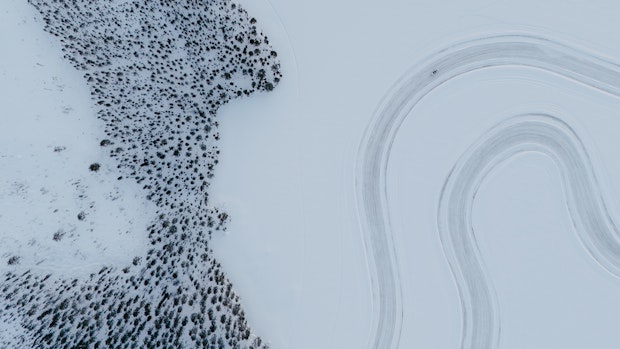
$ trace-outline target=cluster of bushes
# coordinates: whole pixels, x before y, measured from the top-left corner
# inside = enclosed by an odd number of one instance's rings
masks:
[[[101,120],[105,126],[106,139],[98,141],[116,161],[123,176],[141,184],[148,198],[156,203],[158,219],[147,228],[150,244],[145,258],[135,258],[132,264],[123,268],[104,268],[84,279],[65,279],[52,275],[38,275],[34,272],[6,273],[0,285],[1,312],[15,314],[38,348],[266,348],[266,344],[250,330],[237,295],[208,246],[212,232],[224,228],[228,215],[209,205],[208,189],[217,163],[219,134],[216,113],[219,107],[234,98],[273,89],[281,77],[278,61],[268,42],[245,11],[228,0],[165,0],[151,1],[29,0],[41,14],[47,31],[60,39],[66,58],[78,69],[83,71]],[[90,164],[90,169],[97,172],[99,164]]]

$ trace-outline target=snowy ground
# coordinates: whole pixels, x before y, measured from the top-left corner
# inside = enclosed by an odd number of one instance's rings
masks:
[[[273,94],[230,105],[223,112],[224,151],[214,194],[227,204],[233,220],[226,236],[219,241],[217,252],[238,286],[245,290],[249,316],[276,348],[366,347],[371,325],[370,287],[355,209],[353,177],[358,142],[379,101],[400,75],[431,53],[466,38],[516,31],[545,35],[587,49],[613,60],[620,52],[612,33],[620,29],[606,2],[523,2],[515,3],[482,1],[460,4],[441,2],[326,2],[298,3],[275,0],[243,4],[258,18],[282,57],[286,78]],[[539,108],[557,110],[581,133],[597,164],[613,212],[618,212],[620,163],[615,159],[618,101],[561,78],[530,69],[504,68],[463,75],[429,95],[402,127],[392,151],[388,179],[389,201],[403,284],[404,314],[400,347],[454,348],[459,346],[461,326],[457,291],[438,242],[436,214],[440,188],[459,155],[487,129],[510,113]],[[546,347],[551,343],[612,348],[618,339],[612,328],[618,319],[617,299],[620,283],[595,264],[579,244],[566,211],[559,174],[553,163],[543,156],[534,154],[516,158],[492,174],[482,187],[473,212],[482,250],[498,293],[502,315],[501,348]]]
[[[275,348],[366,348],[373,321],[369,271],[356,209],[354,179],[358,144],[381,98],[401,75],[429,54],[464,39],[517,31],[543,35],[592,51],[611,60],[620,62],[620,49],[614,34],[620,30],[615,3],[600,1],[502,2],[392,1],[295,2],[282,0],[241,1],[278,50],[285,78],[273,92],[230,103],[220,110],[222,151],[211,193],[214,202],[232,215],[227,232],[215,238],[214,251],[242,298],[250,325]],[[17,246],[30,246],[21,251],[23,267],[33,267],[44,257],[62,272],[75,273],[112,261],[121,265],[144,245],[139,237],[124,233],[147,225],[149,210],[139,192],[129,181],[105,181],[87,167],[97,161],[106,178],[115,178],[99,145],[101,130],[92,114],[84,82],[60,56],[60,50],[33,20],[34,10],[20,0],[4,1],[0,8],[0,44],[13,48],[0,54],[2,121],[0,132],[0,225],[0,258],[8,261]],[[513,67],[484,70],[456,78],[427,96],[406,120],[395,141],[388,170],[388,196],[403,295],[401,348],[458,348],[461,328],[458,293],[441,249],[436,226],[439,194],[448,172],[467,147],[498,122],[512,114],[537,109],[558,111],[579,133],[591,154],[612,214],[620,212],[620,163],[617,159],[620,100],[557,76],[532,69]],[[502,323],[500,348],[541,347],[614,348],[618,340],[620,282],[595,264],[578,242],[566,209],[559,172],[547,157],[528,153],[503,164],[484,181],[473,206],[473,221],[481,250],[497,293]],[[114,236],[98,236],[100,229],[116,231]],[[60,241],[52,239],[58,230],[66,233]],[[76,218],[80,211],[87,213],[84,222]]]
[[[70,275],[84,275],[100,269],[103,264],[124,265],[132,261],[133,255],[143,255],[146,250],[147,239],[143,232],[152,218],[146,213],[154,211],[142,195],[140,186],[130,181],[116,180],[120,176],[99,142],[106,139],[101,122],[97,121],[84,78],[63,58],[59,43],[52,40],[39,21],[35,20],[36,10],[23,0],[2,1],[0,12],[0,41],[5,49],[0,57],[2,124],[0,131],[0,227],[0,256],[3,265],[15,255],[20,257],[19,265],[25,269],[46,268]],[[97,171],[90,170],[91,164],[100,164]]]

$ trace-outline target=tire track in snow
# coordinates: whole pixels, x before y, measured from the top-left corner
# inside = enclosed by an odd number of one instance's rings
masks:
[[[472,223],[472,207],[480,185],[488,173],[501,163],[523,152],[540,152],[552,158],[560,170],[568,209],[576,232],[582,245],[599,264],[615,276],[620,276],[620,234],[603,200],[599,184],[594,173],[592,163],[581,140],[569,125],[549,114],[527,114],[510,118],[487,132],[480,140],[461,157],[445,182],[440,201],[438,215],[438,226],[444,252],[458,286],[463,314],[462,348],[497,348],[499,339],[500,321],[495,292],[478,248]]]
[[[390,152],[396,135],[403,121],[422,98],[435,89],[451,79],[469,72],[491,67],[519,66],[539,69],[554,73],[612,95],[620,97],[620,66],[587,53],[544,38],[528,35],[501,35],[468,41],[440,51],[401,77],[380,103],[360,142],[356,166],[355,190],[357,207],[365,249],[372,289],[372,321],[368,348],[386,349],[398,347],[403,315],[402,298],[397,257],[395,253],[387,206],[386,175]],[[477,287],[474,281],[456,277],[463,307],[463,335],[461,348],[491,348],[496,341],[499,325],[496,317],[478,318],[472,323],[472,307],[477,307],[485,301],[489,304],[487,308],[494,309],[491,291],[478,294],[476,288],[469,289],[472,299],[464,300],[468,285]],[[601,231],[588,237],[580,236],[591,255],[612,274],[620,277],[620,258],[617,254],[616,240],[604,240]],[[489,326],[496,328],[490,339],[480,335]],[[458,266],[467,270],[466,277],[470,277],[477,272],[469,265]],[[613,243],[605,248],[594,243],[595,241]],[[488,284],[484,275],[480,273],[477,280],[485,280],[484,286]],[[452,262],[453,274],[458,272]],[[449,250],[449,246],[444,245],[444,249]]]

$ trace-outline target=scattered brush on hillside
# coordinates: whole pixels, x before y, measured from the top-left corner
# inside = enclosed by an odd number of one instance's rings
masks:
[[[53,275],[39,275],[33,271],[5,273],[0,284],[0,320],[18,322],[25,334],[3,342],[45,348],[266,348],[266,344],[249,329],[238,297],[218,262],[214,260],[209,245],[211,233],[224,228],[228,215],[209,205],[208,190],[219,152],[216,144],[219,137],[216,113],[219,107],[234,98],[274,89],[281,76],[276,54],[245,11],[227,0],[148,1],[30,0],[45,21],[45,29],[61,41],[66,59],[85,75],[100,120],[105,124],[106,139],[97,140],[117,162],[123,180],[133,180],[140,184],[157,207],[157,218],[148,229],[150,245],[145,259],[135,258],[132,264],[122,268],[104,268],[84,279],[66,279]],[[93,172],[99,169],[98,164],[86,164]],[[62,239],[60,232],[54,239]]]

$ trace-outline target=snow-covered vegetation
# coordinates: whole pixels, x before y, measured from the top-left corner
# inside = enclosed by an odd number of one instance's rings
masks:
[[[75,278],[21,268],[18,253],[7,258],[0,289],[3,336],[0,343],[4,347],[72,348],[264,348],[267,344],[254,334],[248,324],[238,296],[213,255],[209,243],[213,232],[224,229],[229,216],[210,204],[208,189],[218,161],[217,143],[220,137],[216,115],[219,107],[235,98],[273,89],[281,78],[277,56],[250,16],[243,9],[227,0],[165,1],[150,2],[130,1],[32,1],[44,22],[46,31],[59,40],[66,59],[84,76],[104,132],[92,141],[104,149],[119,174],[115,181],[131,181],[140,185],[147,200],[153,203],[153,219],[144,233],[147,252],[121,267],[105,266],[87,276]],[[92,161],[82,165],[91,176],[104,175],[100,162]],[[75,225],[87,220],[92,206],[75,213]],[[68,233],[62,229],[51,233],[50,240],[61,242]],[[55,152],[66,150],[60,142]]]

